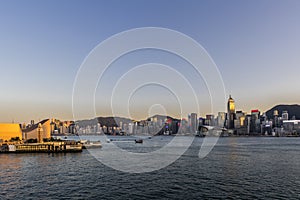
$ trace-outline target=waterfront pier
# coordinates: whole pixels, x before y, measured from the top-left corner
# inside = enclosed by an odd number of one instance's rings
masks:
[[[17,144],[3,144],[0,148],[0,153],[56,153],[75,152],[81,152],[82,150],[82,144],[79,143],[75,141],[54,141],[56,142],[37,143]]]

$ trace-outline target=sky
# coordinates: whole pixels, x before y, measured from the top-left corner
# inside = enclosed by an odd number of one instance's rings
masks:
[[[235,99],[237,110],[249,111],[258,108],[263,112],[278,104],[299,104],[300,98],[299,80],[300,68],[300,0],[229,0],[225,1],[215,0],[190,1],[162,0],[93,1],[49,0],[42,1],[0,0],[0,89],[1,93],[0,104],[0,122],[28,122],[32,119],[37,120],[48,118],[58,118],[64,120],[73,120],[72,103],[72,95],[74,83],[80,67],[89,54],[97,45],[113,35],[131,29],[145,27],[161,27],[178,31],[194,39],[206,50],[218,68],[224,84],[226,96],[230,94]],[[97,115],[106,116],[110,114],[107,102],[108,93],[121,77],[132,65],[153,62],[167,64],[174,67],[185,75],[195,87],[197,95],[201,100],[199,115],[204,115],[211,112],[209,102],[209,95],[202,77],[192,77],[193,72],[187,63],[168,53],[159,51],[144,50],[140,52],[134,52],[113,63],[103,80],[99,82],[95,96]],[[130,116],[137,119],[158,112],[166,112],[171,115],[177,115],[178,109],[178,102],[172,92],[164,88],[153,85],[136,90],[130,99],[123,99],[121,93],[117,93],[118,98],[114,99],[114,103],[117,107],[125,102],[130,102]],[[186,112],[192,112],[195,107],[191,106]],[[189,97],[178,97],[185,99]]]

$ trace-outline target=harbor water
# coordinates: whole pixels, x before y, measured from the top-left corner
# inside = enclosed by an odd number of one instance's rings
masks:
[[[0,154],[0,199],[207,199],[211,198],[228,199],[300,199],[300,138],[282,138],[252,137],[246,138],[228,137],[226,138],[219,138],[218,142],[210,153],[205,158],[199,159],[198,154],[203,138],[195,138],[191,147],[176,161],[163,169],[146,173],[135,174],[118,171],[103,164],[96,159],[86,149],[81,153],[69,153],[47,154],[32,153],[24,154]],[[143,144],[136,144],[128,137],[114,137],[120,147],[132,151],[141,152],[152,151],[172,140],[172,136],[159,136],[144,140]],[[103,151],[104,146],[92,151]],[[86,138],[93,139],[93,135]]]

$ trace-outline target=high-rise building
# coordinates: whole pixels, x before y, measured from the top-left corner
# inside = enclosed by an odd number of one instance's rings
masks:
[[[278,118],[278,110],[274,110],[273,114],[274,118],[274,126],[277,127],[278,127],[279,123]]]
[[[195,133],[196,132],[198,128],[198,124],[197,115],[196,113],[191,113],[190,118],[191,122],[190,127],[191,125],[191,133]]]
[[[261,129],[260,124],[260,111],[257,109],[253,110],[251,112],[251,117],[250,132],[253,133],[259,133]]]
[[[251,130],[251,115],[249,114],[245,116],[245,125],[247,129],[247,134],[250,134]]]
[[[282,114],[282,118],[283,122],[284,120],[288,120],[289,119],[288,115],[288,111],[283,111]]]
[[[215,126],[215,120],[214,115],[210,114],[211,115],[206,115],[206,123],[204,124],[211,126]]]
[[[235,115],[234,126],[236,128],[240,128],[245,126],[245,118],[246,114],[244,112],[240,111],[236,111]]]
[[[226,113],[224,112],[218,112],[217,122],[217,126],[221,127],[225,127],[224,126],[226,115]]]
[[[234,129],[235,112],[235,102],[231,96],[230,94],[227,105],[227,120],[228,118],[227,123],[228,121],[227,125],[227,128],[230,129]]]
[[[134,124],[133,123],[129,123],[128,126],[128,134],[133,134],[134,128]]]

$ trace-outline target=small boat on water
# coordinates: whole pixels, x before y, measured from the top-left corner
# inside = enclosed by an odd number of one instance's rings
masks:
[[[84,149],[97,148],[101,148],[102,146],[101,142],[99,141],[93,141],[85,140],[81,140],[80,143],[82,144],[82,148]]]
[[[143,140],[141,139],[135,139],[135,143],[143,143]]]

